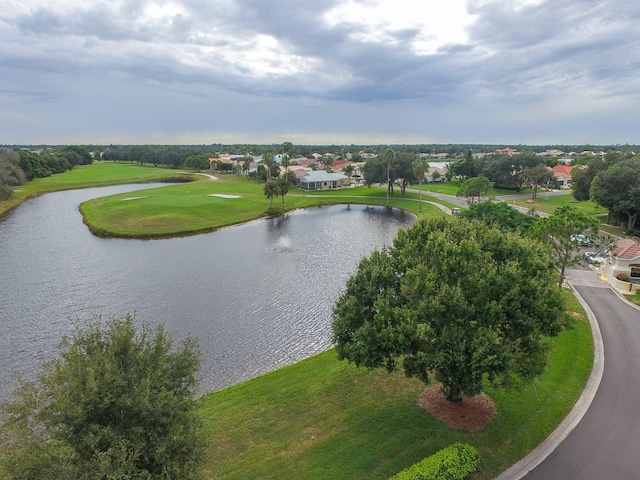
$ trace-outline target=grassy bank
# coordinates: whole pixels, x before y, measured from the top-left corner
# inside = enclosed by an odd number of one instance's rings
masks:
[[[477,432],[464,432],[449,427],[419,407],[418,399],[425,385],[398,373],[388,375],[385,371],[360,369],[337,359],[334,349],[239,385],[203,397],[201,411],[212,441],[204,471],[208,479],[356,479],[385,479],[426,456],[457,441],[469,442],[479,450],[482,458],[478,478],[491,479],[524,456],[542,441],[564,418],[580,395],[591,370],[593,348],[589,323],[577,319],[575,328],[565,331],[551,342],[553,346],[547,370],[536,382],[510,390],[485,389],[497,404],[497,413],[490,425]],[[578,305],[570,307],[582,311],[573,316],[585,315]]]
[[[384,189],[363,187],[329,191],[308,193],[294,187],[286,197],[283,205],[281,198],[274,198],[273,205],[264,197],[263,184],[232,174],[218,175],[218,180],[211,180],[204,177],[193,183],[175,185],[147,190],[139,195],[132,193],[115,195],[91,200],[82,204],[81,211],[89,227],[98,235],[143,238],[172,236],[200,233],[262,217],[274,211],[283,212],[298,208],[346,203],[386,205],[386,193]],[[403,198],[398,193],[390,199],[389,206],[401,208],[423,215],[443,215],[442,211],[425,201],[432,199],[423,194],[423,212],[419,212],[418,194],[408,194]]]
[[[0,201],[0,217],[7,212],[27,199],[42,194],[56,191],[121,184],[149,182],[186,177],[177,170],[132,164],[101,162],[94,162],[93,164],[76,166],[70,171],[60,174],[56,174],[46,178],[35,179],[16,188],[12,197],[8,200]]]

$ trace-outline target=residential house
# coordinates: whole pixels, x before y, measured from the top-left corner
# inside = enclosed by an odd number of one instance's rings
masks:
[[[574,167],[569,165],[557,165],[552,168],[553,173],[556,181],[561,188],[571,188],[571,182],[572,178],[571,176],[571,172]]]
[[[307,172],[300,180],[300,188],[308,191],[315,190],[325,190],[341,188],[350,186],[350,180],[348,176],[340,173],[329,173],[323,170]]]
[[[504,147],[506,148],[496,150],[496,153],[500,155],[508,155],[510,156],[515,155],[519,153],[518,151],[509,147]]]
[[[426,172],[424,178],[424,182],[428,183],[439,182],[447,182],[446,172],[447,173],[446,169],[435,166],[430,166]]]
[[[640,243],[630,239],[620,239],[601,267],[601,272],[608,282],[612,283],[615,288],[626,290],[631,290],[633,284],[640,285]],[[621,282],[619,279],[620,274],[625,274],[629,277],[629,282]]]

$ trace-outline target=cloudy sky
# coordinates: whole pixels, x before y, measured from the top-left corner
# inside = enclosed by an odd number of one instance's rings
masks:
[[[640,143],[640,2],[634,0],[84,0],[4,0],[0,15],[0,144],[81,143],[299,143],[417,143],[590,144]]]

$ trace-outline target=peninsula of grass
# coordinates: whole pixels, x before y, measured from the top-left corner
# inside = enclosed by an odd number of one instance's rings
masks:
[[[437,201],[423,194],[422,212],[419,211],[418,194],[410,193],[403,197],[397,192],[386,204],[386,191],[381,188],[361,187],[321,192],[308,192],[292,187],[283,204],[281,198],[274,198],[273,203],[266,199],[263,190],[264,184],[232,174],[219,174],[217,181],[201,176],[197,181],[146,190],[138,195],[134,192],[93,199],[82,204],[80,210],[85,222],[96,235],[107,237],[153,238],[195,234],[211,231],[227,226],[296,209],[316,206],[342,204],[361,204],[384,205],[405,209],[419,215],[443,215],[444,211],[426,201]]]
[[[481,463],[477,479],[493,478],[523,457],[547,437],[568,413],[582,392],[592,367],[593,347],[590,327],[579,304],[575,303],[569,308],[577,310],[575,325],[550,341],[552,347],[546,372],[534,382],[509,389],[494,389],[487,387],[485,391],[496,402],[497,412],[489,426],[475,432],[460,431],[450,427],[419,407],[418,399],[425,386],[421,381],[406,378],[400,373],[389,374],[383,370],[367,370],[337,359],[336,350],[331,350],[241,384],[202,397],[200,411],[211,441],[204,468],[204,478],[221,480],[258,479],[264,480],[289,478],[321,480],[386,479],[410,465],[455,442],[468,442],[480,451]]]
[[[178,170],[133,164],[102,162],[95,162],[89,165],[80,165],[67,172],[53,175],[49,177],[35,179],[15,188],[12,197],[6,200],[0,201],[0,217],[7,212],[27,199],[41,194],[58,191],[121,184],[179,180],[185,180],[194,176],[186,175]]]

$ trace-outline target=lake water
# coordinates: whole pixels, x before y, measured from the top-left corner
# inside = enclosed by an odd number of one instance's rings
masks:
[[[399,229],[411,225],[414,215],[386,207],[336,206],[294,211],[281,218],[264,219],[202,235],[160,240],[101,239],[92,235],[82,221],[77,205],[91,198],[156,186],[130,185],[52,193],[26,201],[0,223],[0,397],[4,397],[16,386],[15,371],[33,379],[42,361],[55,355],[59,339],[71,330],[73,319],[88,320],[99,314],[104,318],[135,313],[137,319],[155,325],[162,323],[179,339],[188,333],[198,337],[203,356],[200,393],[223,388],[330,348],[332,305],[362,257],[392,241]]]

